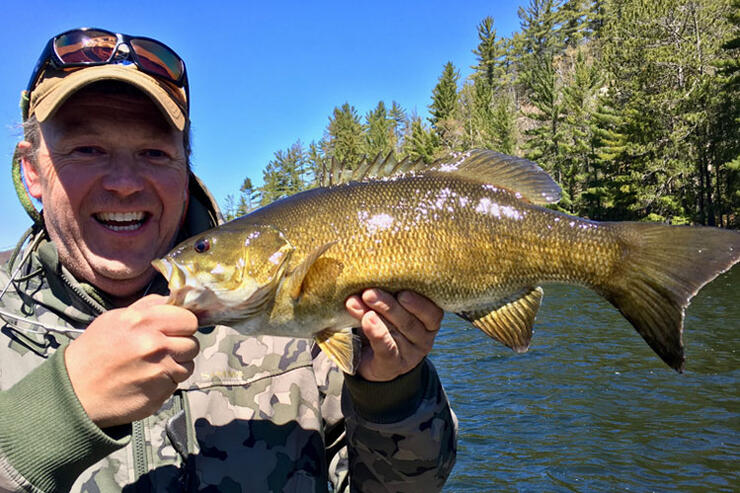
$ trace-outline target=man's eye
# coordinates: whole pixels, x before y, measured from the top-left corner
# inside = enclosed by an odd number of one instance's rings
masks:
[[[81,146],[75,148],[74,151],[75,153],[90,155],[97,154],[103,151],[95,147],[91,146]]]
[[[156,159],[168,157],[167,153],[164,151],[157,149],[148,149],[143,152],[143,153],[146,157],[150,158],[154,158]]]

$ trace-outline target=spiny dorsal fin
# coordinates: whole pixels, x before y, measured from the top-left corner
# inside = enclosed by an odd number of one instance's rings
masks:
[[[520,195],[531,203],[538,204],[557,203],[560,199],[561,189],[551,177],[535,163],[526,159],[507,155],[489,150],[479,149],[454,154],[450,157],[435,162],[432,167],[435,171],[455,174],[481,182],[502,187]]]
[[[298,300],[302,292],[304,279],[312,266],[321,255],[326,251],[338,241],[331,241],[317,248],[302,260],[300,264],[289,273],[287,281],[288,293],[293,300]]]
[[[374,160],[365,159],[353,170],[348,163],[332,158],[330,170],[322,175],[319,179],[319,186],[331,186],[343,184],[355,181],[364,181],[394,177],[410,172],[420,173],[429,170],[431,165],[420,159],[412,160],[407,157],[399,162],[392,151],[385,155],[379,153]]]
[[[355,374],[360,361],[361,351],[361,338],[353,333],[351,327],[340,331],[335,331],[331,329],[325,329],[318,333],[314,336],[315,340],[322,351],[326,353],[337,365],[344,372],[351,375]]]
[[[534,320],[543,296],[543,291],[541,287],[536,287],[521,292],[500,304],[475,311],[458,313],[459,316],[469,321],[488,335],[519,353],[527,351],[531,340]]]

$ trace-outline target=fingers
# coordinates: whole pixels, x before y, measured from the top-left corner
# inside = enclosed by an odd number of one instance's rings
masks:
[[[403,335],[397,333],[395,339],[387,323],[373,311],[367,311],[361,321],[361,327],[373,351],[375,357],[394,360],[399,358],[403,355],[399,344],[406,346],[409,344]]]
[[[197,331],[197,321],[192,313],[183,309],[184,314],[178,312],[173,314],[172,318],[168,319],[169,324],[160,328],[161,333],[164,337],[162,354],[164,370],[174,383],[178,384],[190,377],[194,369],[193,361],[200,351],[200,345],[198,339],[192,335]],[[164,306],[160,308],[176,308],[174,307]]]
[[[346,308],[350,314],[352,316],[358,320],[358,321],[362,319],[363,315],[370,310],[365,304],[359,296],[353,295],[348,298],[345,303]]]
[[[397,297],[378,289],[367,289],[359,296],[352,296],[347,299],[345,305],[349,314],[361,322],[361,328],[369,343],[365,348],[358,372],[367,380],[378,381],[386,381],[408,372],[418,365],[431,350],[443,316],[443,311],[427,298],[412,292],[403,291]]]
[[[171,364],[165,368],[164,372],[172,381],[176,385],[188,379],[192,374],[194,370],[194,362],[192,360],[183,362]]]
[[[370,345],[373,357],[384,359],[398,359],[401,355],[398,343],[390,331],[394,331],[397,338],[402,339],[407,343],[404,336],[396,330],[391,323],[384,320],[364,302],[365,297],[380,311],[388,311],[388,300],[377,300],[374,293],[369,292],[377,290],[367,290],[362,297],[354,295],[348,298],[345,305],[349,313],[360,322],[360,326]],[[382,295],[386,295],[391,298],[389,294],[378,291]]]
[[[166,335],[175,337],[180,336],[192,336],[197,332],[198,326],[198,321],[196,316],[191,312],[183,308],[170,305],[162,305],[151,308],[155,311],[155,314],[162,322],[160,329]]]
[[[397,297],[399,302],[408,312],[421,321],[426,330],[430,332],[438,332],[444,315],[444,311],[427,298],[411,291],[402,291]]]
[[[197,331],[198,325],[197,317],[193,313],[186,309],[167,304],[168,297],[152,294],[144,297],[131,304],[126,310],[127,320],[133,325],[156,325],[160,331],[170,336],[192,336]]]
[[[168,342],[169,347],[168,352],[174,361],[181,363],[194,360],[200,349],[198,338],[191,336],[189,337],[169,337]]]
[[[171,374],[170,376],[172,380],[175,384],[179,384],[187,380],[194,372],[195,364],[192,360],[187,362],[180,363],[176,371]]]
[[[435,314],[429,315],[424,310],[439,310],[435,305],[421,296],[408,292],[403,292],[398,297],[408,298],[407,303],[423,316],[420,317],[415,313],[408,310],[395,298],[387,292],[375,289],[369,289],[362,293],[362,299],[367,306],[389,322],[395,329],[413,344],[427,346],[429,342],[429,332],[436,332],[434,324]]]

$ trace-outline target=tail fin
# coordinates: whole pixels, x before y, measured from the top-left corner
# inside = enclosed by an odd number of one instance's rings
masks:
[[[598,290],[627,318],[655,352],[670,366],[681,373],[684,366],[684,355],[682,339],[684,312],[692,297],[706,284],[740,260],[740,236],[737,232],[707,227],[672,226],[644,223],[611,223],[611,227],[619,234],[625,257],[607,286]]]

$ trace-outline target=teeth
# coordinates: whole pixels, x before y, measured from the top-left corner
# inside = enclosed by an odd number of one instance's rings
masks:
[[[137,229],[141,226],[140,225],[139,223],[127,226],[122,226],[106,225],[107,228],[113,231],[119,232],[120,231],[132,231]]]
[[[143,220],[146,215],[146,212],[127,212],[123,213],[109,212],[102,212],[96,214],[97,219],[101,221],[110,222],[122,222],[139,221]]]
[[[94,216],[97,221],[108,229],[115,232],[126,231],[133,231],[139,229],[142,225],[146,217],[146,212],[140,211],[135,212],[101,212],[94,215]]]

